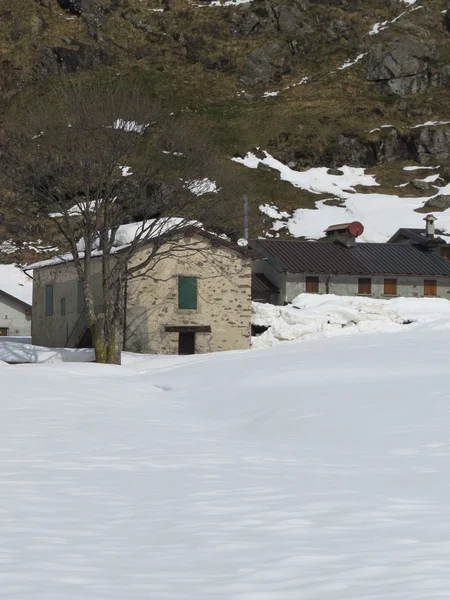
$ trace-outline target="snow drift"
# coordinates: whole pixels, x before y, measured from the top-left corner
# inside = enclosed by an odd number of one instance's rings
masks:
[[[257,348],[275,345],[283,341],[306,340],[362,333],[397,332],[403,329],[406,324],[415,323],[435,323],[442,327],[450,326],[450,302],[445,299],[432,299],[400,298],[385,300],[357,297],[326,295],[300,294],[289,306],[277,306],[252,302],[252,323],[257,326],[268,327],[267,331],[253,338],[252,347]]]

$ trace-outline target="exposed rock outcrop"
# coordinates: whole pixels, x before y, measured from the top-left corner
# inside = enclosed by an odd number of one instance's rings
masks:
[[[423,208],[430,211],[442,211],[450,208],[450,195],[439,195],[431,198],[424,204]]]
[[[418,27],[403,27],[392,40],[380,42],[374,45],[369,52],[366,62],[366,80],[379,84],[381,90],[388,94],[404,96],[410,93],[416,93],[424,90],[431,85],[438,85],[440,81],[439,72],[435,66],[438,56],[438,52],[435,43],[429,39],[429,34],[425,29]]]
[[[282,46],[276,42],[270,42],[256,49],[249,54],[239,75],[239,81],[244,85],[258,85],[267,84],[276,80],[284,73],[289,72],[289,67],[286,56],[286,53]]]

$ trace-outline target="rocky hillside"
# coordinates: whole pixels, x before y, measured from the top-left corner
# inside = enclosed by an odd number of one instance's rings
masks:
[[[382,186],[376,190],[417,197],[424,192],[413,185],[398,189],[393,187],[409,181],[401,167],[408,164],[440,165],[441,183],[450,182],[450,168],[445,167],[450,155],[450,83],[450,11],[445,0],[215,0],[208,3],[199,0],[2,0],[0,10],[0,107],[4,120],[17,120],[36,94],[45,94],[49,81],[61,72],[100,79],[108,73],[138,73],[150,91],[179,111],[187,111],[212,129],[226,159],[260,148],[294,170],[323,166],[335,169],[343,165],[368,168]],[[313,208],[318,198],[308,190],[296,188],[280,180],[279,173],[261,162],[257,170],[234,164],[243,174],[250,200],[252,234],[260,234],[268,225],[259,209],[260,204],[274,204],[289,211],[302,207]]]

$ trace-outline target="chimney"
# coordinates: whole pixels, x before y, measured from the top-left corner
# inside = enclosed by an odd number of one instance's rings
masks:
[[[434,238],[435,232],[435,221],[438,220],[434,216],[430,214],[431,215],[427,215],[424,219],[426,223],[426,237],[429,238]]]
[[[325,231],[327,241],[338,243],[348,248],[354,247],[356,243],[356,238],[363,234],[364,228],[362,224],[358,222],[353,222],[351,223],[345,223],[328,227]]]

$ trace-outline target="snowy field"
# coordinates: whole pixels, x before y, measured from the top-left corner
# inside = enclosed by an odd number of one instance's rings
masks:
[[[9,600],[291,600],[416,600],[448,598],[450,586],[450,436],[449,330],[435,322],[405,326],[401,331],[281,344],[274,348],[188,357],[126,357],[124,367],[84,364],[0,365],[3,386],[0,401],[0,582],[2,598]]]

